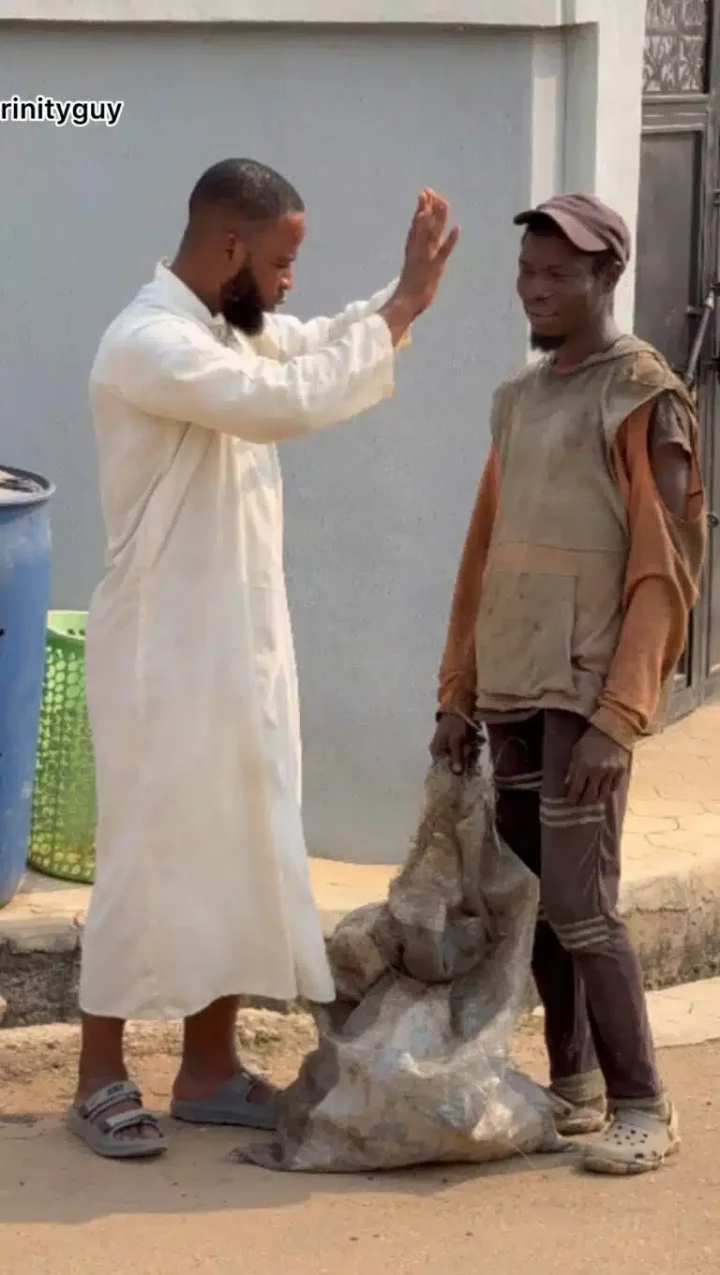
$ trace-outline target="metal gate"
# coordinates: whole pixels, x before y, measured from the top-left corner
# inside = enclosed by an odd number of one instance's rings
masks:
[[[637,282],[635,330],[664,353],[676,371],[683,373],[694,366],[699,407],[704,473],[710,510],[720,509],[720,327],[716,305],[720,300],[720,0],[648,0],[644,65],[644,92],[639,215],[637,235]],[[720,533],[712,514],[709,554],[699,602],[692,617],[690,636],[673,695],[672,716],[679,717],[720,691]]]

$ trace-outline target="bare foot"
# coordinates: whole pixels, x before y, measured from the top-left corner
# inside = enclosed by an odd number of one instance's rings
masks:
[[[92,1099],[98,1092],[107,1087],[127,1082],[129,1076],[125,1075],[108,1078],[95,1078],[83,1081],[79,1084],[74,1101],[75,1108],[80,1110],[85,1102]],[[127,1097],[118,1097],[117,1102],[112,1103],[97,1114],[89,1117],[91,1123],[133,1110],[140,1110],[143,1105],[141,1098],[134,1099]],[[157,1130],[148,1124],[139,1124],[133,1127],[118,1130],[115,1136],[118,1141],[157,1140]]]

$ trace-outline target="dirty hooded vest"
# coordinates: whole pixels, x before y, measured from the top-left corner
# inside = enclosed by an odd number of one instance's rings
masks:
[[[623,421],[666,389],[687,396],[685,389],[656,350],[632,336],[622,336],[608,351],[590,358],[570,374],[556,374],[549,359],[532,365],[499,389],[493,405],[492,434],[499,465],[499,500],[485,572],[476,626],[477,701],[480,714],[525,709],[562,709],[592,716],[618,642],[623,615],[623,591],[629,548],[628,516],[612,467],[611,448]]]

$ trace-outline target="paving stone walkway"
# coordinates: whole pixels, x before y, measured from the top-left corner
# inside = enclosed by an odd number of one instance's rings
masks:
[[[708,866],[720,869],[720,702],[702,708],[658,735],[641,742],[636,751],[623,846],[623,874],[626,884]],[[325,910],[338,913],[382,896],[395,869],[383,866],[366,866],[315,860],[312,867],[317,896]]]

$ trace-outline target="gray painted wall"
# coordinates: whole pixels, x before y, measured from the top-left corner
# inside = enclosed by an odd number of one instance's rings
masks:
[[[303,316],[331,312],[389,280],[399,267],[406,228],[418,186],[429,183],[449,194],[464,234],[439,303],[416,329],[413,347],[402,359],[395,400],[365,419],[282,449],[287,503],[287,561],[301,676],[308,839],[313,853],[369,861],[398,861],[407,849],[421,795],[434,708],[435,678],[457,558],[487,446],[487,411],[492,387],[524,357],[524,330],[513,295],[516,237],[510,217],[530,196],[532,45],[529,33],[268,31],[3,29],[0,47],[0,95],[125,99],[118,128],[59,129],[49,124],[0,124],[3,193],[0,215],[4,260],[0,292],[0,461],[38,469],[56,481],[54,605],[86,607],[101,569],[103,544],[85,382],[103,328],[179,238],[188,191],[204,166],[227,154],[251,154],[283,169],[300,187],[308,204],[310,228],[292,309]]]

